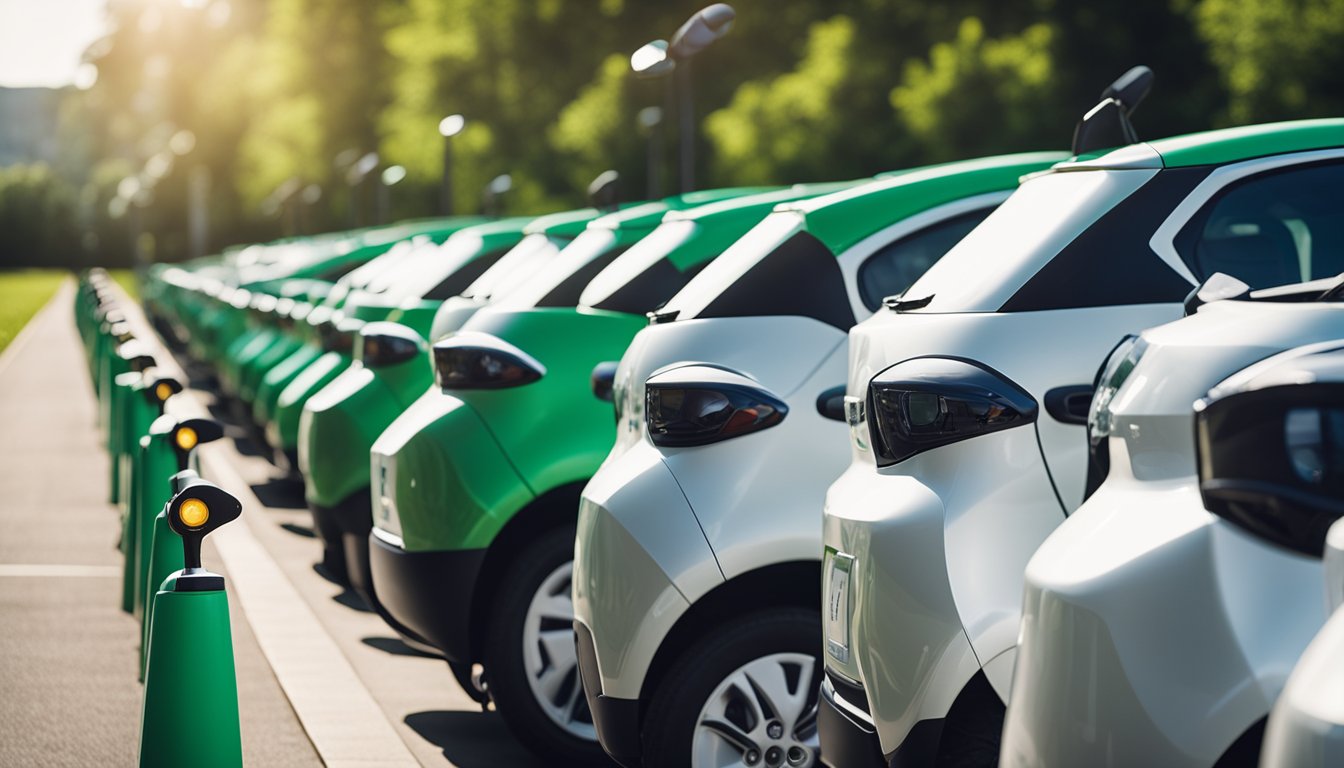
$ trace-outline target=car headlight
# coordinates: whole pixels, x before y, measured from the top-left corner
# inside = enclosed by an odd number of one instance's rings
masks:
[[[665,447],[683,447],[704,445],[763,430],[779,424],[788,413],[787,405],[746,376],[717,367],[704,365],[688,365],[656,373],[646,381],[644,411],[645,421],[652,443]]]
[[[1089,447],[1089,458],[1083,500],[1088,499],[1108,476],[1110,464],[1109,445],[1107,440],[1114,428],[1111,406],[1118,391],[1127,380],[1148,347],[1147,343],[1137,336],[1131,335],[1125,337],[1117,344],[1099,370],[1094,383],[1094,394],[1089,409],[1087,428]]]
[[[1137,336],[1130,335],[1125,337],[1114,349],[1100,370],[1095,383],[1095,392],[1089,409],[1088,424],[1089,439],[1094,445],[1110,435],[1113,428],[1113,417],[1110,407],[1117,392],[1128,378],[1148,347],[1147,343]]]
[[[873,449],[878,466],[890,466],[929,449],[1035,422],[1038,411],[1037,403],[1028,392],[996,372],[969,361],[949,358],[925,357],[897,363],[876,375],[869,384],[867,412]]]
[[[545,366],[518,348],[492,335],[472,332],[462,332],[450,336],[434,344],[432,351],[436,384],[444,389],[500,389],[526,385],[541,379],[545,373]]]
[[[1196,441],[1201,495],[1206,509],[1269,541],[1311,557],[1321,557],[1327,532],[1334,522],[1344,516],[1344,385],[1315,383],[1277,386],[1233,394],[1213,401],[1203,400],[1196,403]]]

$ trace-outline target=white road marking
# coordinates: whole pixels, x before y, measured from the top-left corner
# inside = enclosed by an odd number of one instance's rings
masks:
[[[62,564],[0,564],[0,578],[9,577],[29,577],[46,578],[51,577],[118,578],[122,577],[122,568],[118,566],[105,566]]]

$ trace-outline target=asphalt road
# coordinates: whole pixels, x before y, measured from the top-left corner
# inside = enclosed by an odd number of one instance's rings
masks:
[[[121,554],[115,549],[120,527],[117,510],[107,502],[107,463],[95,417],[96,405],[72,319],[73,284],[68,284],[0,359],[0,765],[90,766],[130,764],[136,760],[142,690],[137,678],[138,621],[119,610]],[[243,500],[245,530],[206,546],[205,565],[227,577],[246,765],[259,766],[376,765],[405,764],[407,752],[421,765],[472,768],[551,765],[520,748],[496,713],[483,711],[460,689],[444,663],[407,647],[353,594],[330,581],[314,565],[321,555],[299,487],[263,457],[252,435],[212,395],[198,387],[183,393],[227,423],[227,440],[203,447],[202,474],[232,490]],[[275,576],[300,610],[278,611],[238,584],[260,584],[249,568],[244,579],[231,577],[224,564],[244,549]],[[360,744],[361,734],[396,733],[386,752]],[[292,649],[311,645],[338,648],[322,662],[317,654],[296,660]],[[335,710],[339,701],[371,702],[355,716]]]
[[[95,419],[95,402],[71,316],[73,284],[68,282],[0,359],[0,766],[123,766],[136,762],[142,689],[138,681],[139,622],[120,610],[121,557],[116,548],[120,525],[116,509],[106,502],[108,469]],[[318,766],[320,762],[231,595],[232,618],[245,762],[255,766]]]

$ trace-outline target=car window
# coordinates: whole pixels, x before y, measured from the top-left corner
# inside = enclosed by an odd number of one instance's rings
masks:
[[[961,214],[938,222],[908,235],[882,247],[868,257],[859,267],[857,279],[860,299],[870,311],[876,311],[882,304],[884,298],[902,293],[907,289],[937,261],[982,221],[995,208],[991,206]]]
[[[741,271],[736,280],[722,287],[715,295],[703,297],[703,305],[696,307],[701,301],[679,301],[680,293],[662,310],[675,319],[758,316],[806,316],[847,331],[856,322],[836,256],[825,244],[808,232],[796,231],[765,254],[742,260]],[[694,279],[686,290],[697,294]],[[708,268],[700,276],[709,275]]]
[[[1339,201],[1344,197],[1344,162],[1287,168],[1246,178],[1225,187],[1193,217],[1175,238],[1176,251],[1200,281],[1217,272],[1229,274],[1257,289],[1328,277],[1344,272],[1344,208]]]
[[[443,301],[449,298],[460,294],[506,253],[510,250],[510,246],[495,249],[483,254],[460,267],[444,278],[434,287],[424,294],[422,298],[429,301]]]

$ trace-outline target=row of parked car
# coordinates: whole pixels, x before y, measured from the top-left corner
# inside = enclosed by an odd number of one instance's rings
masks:
[[[144,292],[153,317],[197,359],[212,363],[222,390],[247,406],[282,464],[301,476],[330,571],[350,583],[407,642],[445,658],[466,692],[499,711],[523,744],[563,765],[612,758],[625,766],[1191,765],[1255,763],[1271,708],[1264,760],[1275,765],[1328,765],[1344,758],[1344,619],[1325,620],[1344,592],[1344,526],[1326,531],[1344,512],[1344,224],[1344,119],[1256,125],[1140,143],[1128,118],[1152,79],[1141,67],[1115,83],[1077,127],[1072,151],[980,158],[831,184],[725,189],[537,217],[435,220],[258,245],[153,272]]]

